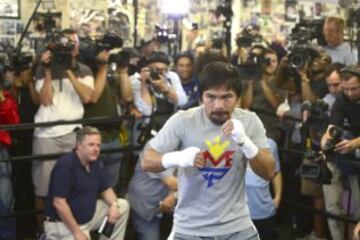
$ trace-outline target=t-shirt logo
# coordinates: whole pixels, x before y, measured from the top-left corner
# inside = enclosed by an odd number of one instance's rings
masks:
[[[222,179],[228,172],[232,165],[232,157],[235,151],[229,151],[227,150],[231,142],[227,141],[221,142],[221,137],[216,137],[212,142],[207,140],[206,143],[208,147],[208,150],[204,152],[204,157],[206,161],[206,167],[199,169],[202,173],[203,178],[207,181],[207,186],[208,188],[214,185],[218,181]]]

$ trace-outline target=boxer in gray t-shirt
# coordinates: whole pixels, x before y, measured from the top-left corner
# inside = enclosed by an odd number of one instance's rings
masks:
[[[203,105],[199,107],[179,112],[170,118],[155,138],[149,142],[150,148],[144,151],[142,164],[143,170],[157,172],[173,167],[179,167],[178,183],[178,203],[175,210],[174,225],[170,239],[193,239],[193,237],[217,237],[217,239],[259,239],[257,232],[251,221],[245,199],[244,186],[244,179],[247,161],[257,175],[269,180],[274,175],[274,160],[268,148],[264,127],[259,119],[254,113],[236,108],[241,91],[241,85],[239,81],[239,74],[232,65],[221,62],[215,62],[206,66],[199,78],[199,88]]]

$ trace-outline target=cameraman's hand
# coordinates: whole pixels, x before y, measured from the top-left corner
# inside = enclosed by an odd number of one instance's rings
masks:
[[[164,76],[160,74],[160,79],[156,80],[150,79],[152,85],[161,92],[164,92],[169,90],[169,87],[166,80]]]
[[[45,67],[48,68],[50,67],[50,65],[52,54],[48,49],[46,52],[45,50],[44,54],[43,52],[40,59],[41,64]]]
[[[107,50],[104,50],[100,52],[96,57],[97,60],[100,66],[104,66],[105,67],[108,62],[110,54],[111,53]]]
[[[297,68],[296,70],[297,72],[300,76],[302,81],[309,82],[308,73],[308,62],[306,62],[304,66],[301,68]]]
[[[304,110],[302,114],[302,118],[304,123],[306,123],[310,115],[310,112],[308,110]]]
[[[290,111],[290,106],[287,98],[286,98],[283,103],[281,103],[278,107],[276,111],[276,115],[280,118],[282,119],[285,115],[286,113]]]
[[[335,152],[339,152],[341,154],[345,154],[350,153],[350,152],[355,150],[356,148],[355,142],[352,140],[347,140],[345,139],[336,144],[334,150]]]

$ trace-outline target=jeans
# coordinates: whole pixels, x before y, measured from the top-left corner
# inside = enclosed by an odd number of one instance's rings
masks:
[[[10,213],[13,211],[14,203],[14,198],[12,189],[11,176],[11,166],[10,162],[0,162],[0,215],[5,215]],[[0,220],[0,240],[11,240],[16,239],[16,227],[15,218],[5,218]],[[9,157],[7,149],[2,146],[0,148],[0,159],[6,159]]]
[[[258,233],[255,227],[253,226],[242,230],[242,231],[224,235],[213,236],[209,237],[195,236],[178,233],[174,233],[172,232],[168,238],[168,240],[260,240]]]
[[[161,218],[156,216],[150,221],[148,221],[144,219],[134,211],[132,209],[131,211],[131,216],[133,224],[138,240],[159,240],[160,238],[160,226]]]
[[[102,171],[104,176],[107,180],[109,183],[111,187],[115,187],[118,182],[121,165],[121,161],[122,155],[120,152],[114,152],[112,153],[102,153],[100,157],[102,167]],[[102,143],[101,148],[101,150],[103,150],[122,147],[121,146],[121,145],[118,138],[117,137],[114,141],[106,143]]]

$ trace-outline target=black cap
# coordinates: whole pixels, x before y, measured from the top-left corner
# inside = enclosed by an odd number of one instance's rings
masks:
[[[153,52],[150,56],[147,62],[147,64],[150,64],[155,62],[159,62],[164,63],[168,65],[169,65],[170,62],[168,57],[164,52],[160,52],[160,51],[158,52]]]

